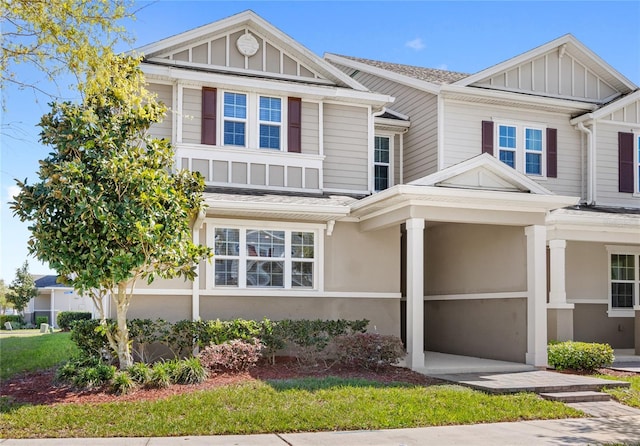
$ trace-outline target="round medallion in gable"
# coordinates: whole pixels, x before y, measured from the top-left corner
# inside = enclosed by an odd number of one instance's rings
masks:
[[[250,57],[256,54],[259,48],[259,44],[255,37],[251,34],[243,34],[236,40],[236,45],[240,53],[246,56]]]

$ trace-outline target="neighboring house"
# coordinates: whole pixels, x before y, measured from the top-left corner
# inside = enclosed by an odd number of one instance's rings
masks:
[[[99,313],[89,296],[78,295],[74,289],[57,282],[57,275],[47,275],[43,276],[34,276],[35,284],[39,294],[34,298],[30,300],[24,312],[24,318],[26,323],[36,323],[36,317],[42,316],[47,317],[48,323],[57,328],[57,315],[61,312],[65,311],[84,312],[91,312],[94,318],[100,317]]]
[[[640,97],[636,86],[569,35],[473,75],[421,68],[328,54],[320,58],[250,11],[144,46],[143,68],[150,86],[171,109],[165,121],[152,129],[153,135],[170,139],[176,148],[176,166],[200,172],[205,177],[207,210],[194,224],[193,240],[215,248],[214,260],[202,264],[195,282],[161,281],[138,288],[129,311],[130,317],[177,319],[248,318],[367,318],[377,332],[402,336],[408,346],[408,364],[415,369],[424,368],[424,350],[545,366],[547,339],[608,341],[616,348],[640,348],[634,334],[640,287]]]

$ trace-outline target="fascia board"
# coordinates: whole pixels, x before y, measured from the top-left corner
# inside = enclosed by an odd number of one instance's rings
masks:
[[[142,47],[136,50],[138,53],[147,54],[152,54],[181,43],[199,39],[227,28],[243,25],[250,23],[261,28],[294,51],[299,53],[305,58],[314,64],[318,65],[326,72],[346,85],[358,91],[368,91],[368,89],[333,66],[286,34],[263,19],[252,11],[248,10],[227,18],[171,37]]]
[[[606,115],[614,112],[626,106],[635,101],[640,99],[640,88],[622,98],[606,105],[597,110],[592,113],[592,119],[598,119]]]
[[[405,129],[410,127],[411,123],[408,121],[399,120],[376,117],[375,116],[374,121],[375,126],[395,127]]]
[[[205,202],[208,204],[207,211],[246,211],[249,216],[252,212],[265,213],[293,213],[315,215],[328,215],[337,218],[343,217],[348,215],[350,210],[348,206],[331,206],[309,205],[282,203],[268,203],[252,201],[246,201],[238,202],[228,201],[210,200]]]
[[[560,229],[565,226],[580,227],[592,227],[601,230],[604,228],[620,230],[627,230],[632,231],[637,235],[640,230],[640,218],[636,217],[626,217],[619,214],[615,214],[611,216],[592,214],[585,212],[580,215],[575,214],[559,213],[555,212],[550,214],[547,218],[547,225],[554,225]]]
[[[553,195],[553,193],[549,190],[511,168],[505,165],[494,157],[488,154],[482,154],[475,157],[413,182],[417,185],[435,186],[436,184],[477,168],[483,167],[498,176],[516,185],[528,190],[532,193],[540,195]]]
[[[181,80],[196,85],[214,84],[229,88],[240,87],[273,91],[283,94],[297,94],[307,97],[311,96],[321,99],[331,99],[356,102],[358,101],[368,104],[380,106],[393,102],[394,98],[387,95],[365,91],[358,91],[336,86],[323,86],[289,82],[285,83],[275,82],[271,80],[251,78],[220,73],[198,72],[171,66],[162,66],[147,64],[142,64],[142,70],[147,75],[176,80]]]
[[[429,82],[423,81],[404,75],[393,72],[349,59],[341,57],[337,55],[329,53],[325,53],[324,58],[328,60],[342,65],[378,76],[385,79],[389,80],[420,90],[437,95],[440,90],[440,86]]]
[[[449,84],[451,85],[443,85],[440,90],[441,96],[446,97],[452,95],[458,95],[491,99],[497,99],[517,103],[547,106],[574,111],[579,110],[592,111],[598,106],[592,103],[571,100],[551,98],[520,93],[492,90],[475,87],[468,87]]]
[[[576,205],[579,201],[579,197],[574,197],[558,195],[542,195],[512,192],[503,192],[423,186],[398,185],[379,193],[363,199],[351,205],[352,213],[357,213],[362,218],[367,215],[367,207],[379,210],[375,205],[380,205],[387,201],[397,204],[399,199],[412,206],[428,205],[448,207],[464,205],[470,208],[483,209],[496,209],[520,211],[541,212]]]

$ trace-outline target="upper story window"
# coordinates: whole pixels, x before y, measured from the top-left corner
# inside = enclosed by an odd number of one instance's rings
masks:
[[[374,141],[374,191],[380,191],[386,189],[391,185],[391,138],[386,136],[375,136]]]
[[[259,148],[280,149],[281,143],[282,104],[280,98],[259,96]]]
[[[533,175],[544,176],[545,141],[543,129],[527,125],[501,124],[497,124],[497,131],[498,151],[497,155],[500,160],[511,167],[528,175]]]
[[[247,94],[224,92],[224,104],[223,109],[224,121],[223,125],[224,131],[224,145],[246,146],[246,133],[247,111]]]
[[[277,150],[286,150],[290,152],[301,153],[301,116],[302,112],[301,99],[293,97],[285,98],[249,93],[224,91],[214,88],[205,87],[202,91],[202,129],[201,144]]]
[[[318,234],[316,230],[274,230],[265,228],[235,227],[215,227],[213,244],[215,253],[214,270],[214,286],[218,287],[299,289],[303,288],[312,289],[317,288],[318,248]]]

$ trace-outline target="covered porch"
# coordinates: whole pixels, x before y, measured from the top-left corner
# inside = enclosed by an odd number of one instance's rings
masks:
[[[547,319],[547,262],[545,217],[550,210],[575,204],[578,198],[555,195],[492,157],[482,155],[406,185],[398,185],[353,204],[351,216],[359,217],[361,231],[374,231],[393,226],[401,228],[403,296],[406,306],[401,330],[408,352],[406,365],[415,370],[442,374],[444,370],[481,369],[485,368],[499,370],[511,367],[546,367]]]

